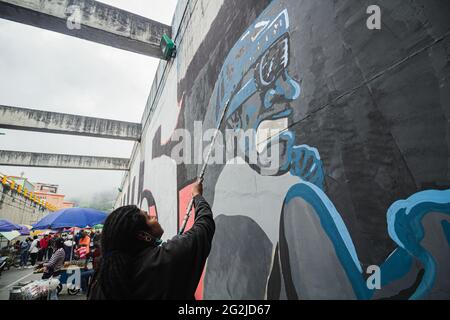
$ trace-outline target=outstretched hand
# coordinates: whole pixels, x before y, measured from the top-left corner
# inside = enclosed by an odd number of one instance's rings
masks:
[[[193,185],[192,192],[192,197],[194,197],[198,195],[202,195],[203,191],[203,188],[202,179],[198,179]]]

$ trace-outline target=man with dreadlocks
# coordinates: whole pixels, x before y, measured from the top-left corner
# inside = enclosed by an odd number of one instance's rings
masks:
[[[194,199],[195,215],[195,221],[191,229],[183,234],[174,236],[171,240],[161,243],[160,239],[164,231],[156,219],[133,205],[121,207],[112,212],[106,220],[103,229],[101,242],[102,258],[91,285],[88,298],[94,300],[115,299],[154,299],[158,300],[167,299],[194,299],[194,294],[210,251],[215,225],[210,207],[202,195],[203,187],[200,181],[194,184],[192,194]]]

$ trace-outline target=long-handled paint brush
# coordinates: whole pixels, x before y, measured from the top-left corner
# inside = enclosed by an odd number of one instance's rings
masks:
[[[199,182],[203,181],[204,173],[205,175],[207,165],[209,161],[212,151],[214,145],[221,126],[226,114],[229,105],[230,99],[228,99],[223,110],[222,114],[211,143],[210,146],[208,153],[197,180]],[[194,198],[191,198],[190,202],[189,202],[182,226],[179,232],[179,235],[183,234],[184,231],[188,220],[190,216],[193,205]]]

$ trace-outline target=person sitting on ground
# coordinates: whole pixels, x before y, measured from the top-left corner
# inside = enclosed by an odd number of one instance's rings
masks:
[[[193,187],[192,195],[194,199],[195,213],[195,221],[191,229],[181,235],[177,235],[167,242],[161,243],[161,237],[164,231],[156,218],[132,205],[121,207],[113,211],[107,218],[103,227],[101,242],[102,257],[91,284],[88,296],[89,300],[146,299],[150,300],[173,299],[186,299],[193,300],[205,263],[210,251],[212,239],[215,231],[215,225],[210,207],[202,195],[202,182],[196,182]]]
[[[54,277],[59,275],[64,265],[65,253],[63,240],[60,238],[58,238],[53,241],[53,246],[54,252],[50,259],[47,263],[42,264],[40,267],[43,266],[44,270],[44,275],[43,273],[42,279],[47,279],[51,277]]]

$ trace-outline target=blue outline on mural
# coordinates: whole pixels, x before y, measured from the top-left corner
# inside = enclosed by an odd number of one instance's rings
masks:
[[[216,125],[226,103],[230,99],[226,117],[230,126],[236,130],[257,129],[262,121],[279,119],[292,116],[292,108],[288,106],[289,102],[298,99],[301,93],[300,84],[288,74],[287,68],[289,64],[289,17],[286,8],[273,18],[258,21],[245,32],[238,43],[231,49],[224,63],[213,93],[210,105],[216,105]],[[280,171],[291,170],[291,174],[299,177],[303,180],[311,182],[323,189],[324,173],[319,153],[316,148],[305,145],[295,145],[295,135],[290,131],[284,131],[278,136],[271,138],[286,141],[287,155],[285,160],[280,167]],[[259,93],[263,102],[243,107],[249,99]],[[273,101],[285,103],[280,110],[273,110]],[[262,104],[263,110],[258,111]]]
[[[415,194],[405,200],[400,200],[394,203],[389,209],[387,215],[389,235],[399,246],[405,250],[412,256],[420,260],[424,267],[425,273],[421,282],[415,293],[411,297],[411,299],[420,299],[425,297],[433,287],[435,281],[437,270],[436,262],[431,253],[424,248],[421,243],[425,236],[425,232],[422,223],[423,218],[432,212],[439,212],[450,216],[450,190],[427,190]],[[445,228],[443,227],[444,234],[448,235]]]
[[[216,124],[227,100],[231,100],[226,117],[229,125],[236,130],[256,129],[262,121],[288,117],[293,114],[289,102],[298,99],[301,94],[300,84],[288,74],[287,67],[289,63],[289,17],[286,8],[271,18],[267,18],[267,13],[273,10],[271,4],[247,30],[229,53],[223,65],[211,98],[210,107],[216,105]],[[287,172],[300,178],[300,183],[292,186],[286,195],[285,204],[297,197],[301,198],[311,205],[320,220],[323,229],[333,245],[337,256],[349,280],[358,299],[371,299],[375,290],[368,290],[353,241],[341,216],[324,191],[324,170],[318,149],[305,144],[295,145],[295,133],[288,130],[281,133],[278,137],[286,143],[286,161],[280,165],[280,174]],[[391,205],[387,213],[388,232],[391,238],[398,246],[380,267],[383,286],[401,278],[412,268],[413,260],[417,259],[422,263],[425,273],[418,287],[409,299],[422,299],[429,293],[433,286],[436,274],[436,263],[431,253],[421,246],[420,242],[424,237],[424,230],[421,222],[425,215],[434,212],[450,214],[450,191],[427,190],[411,195],[408,199],[398,201]],[[442,229],[450,244],[450,226],[443,222]],[[248,101],[255,95],[261,96],[260,103],[251,105]],[[287,103],[283,107],[273,111],[274,101]]]
[[[441,191],[435,190],[429,190],[416,193],[407,199],[395,202],[387,211],[389,235],[400,247],[393,252],[384,263],[380,266],[383,286],[401,278],[409,271],[412,265],[412,257],[419,259],[423,264],[425,271],[422,281],[410,299],[422,299],[432,289],[436,273],[436,264],[431,253],[421,246],[420,242],[424,237],[424,231],[421,222],[425,215],[434,212],[438,212],[450,215],[450,190]],[[340,215],[333,204],[323,192],[313,184],[307,182],[303,182],[292,187],[289,191],[285,200],[286,204],[294,198],[299,197],[306,201],[312,206],[319,217],[324,230],[333,244],[339,259],[352,285],[356,295],[360,299],[370,299],[374,291],[368,289],[362,275],[363,271],[359,263],[355,248],[348,231]]]

